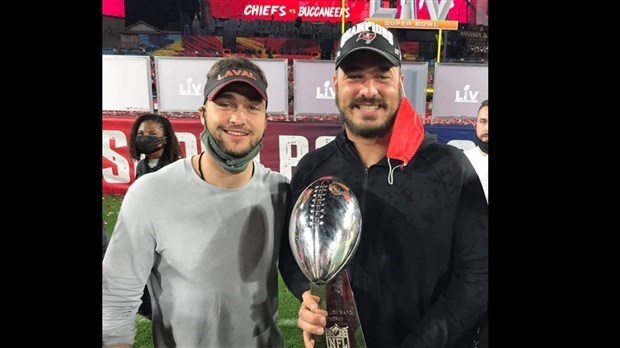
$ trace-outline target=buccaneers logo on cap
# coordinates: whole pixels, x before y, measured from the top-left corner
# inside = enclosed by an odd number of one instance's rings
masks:
[[[358,41],[363,40],[367,41],[364,43],[369,44],[375,39],[376,36],[376,33],[368,31],[367,31],[359,34],[357,39],[355,40]]]

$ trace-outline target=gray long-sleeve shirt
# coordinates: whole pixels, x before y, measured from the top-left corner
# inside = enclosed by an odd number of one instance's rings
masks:
[[[254,174],[250,181],[241,188],[229,189],[218,188],[201,180],[192,169],[190,158],[173,163],[136,181],[129,189],[124,199],[116,226],[103,262],[103,344],[132,343],[135,335],[135,315],[140,304],[140,297],[147,280],[153,303],[153,332],[155,347],[282,347],[282,335],[276,325],[278,309],[277,266],[279,245],[284,222],[284,201],[288,188],[288,180],[280,174],[272,172],[256,161]]]

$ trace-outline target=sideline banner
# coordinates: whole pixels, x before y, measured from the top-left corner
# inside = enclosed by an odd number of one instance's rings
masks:
[[[463,150],[467,150],[476,146],[475,141],[476,137],[473,125],[425,125],[424,127],[427,132],[435,135],[438,142],[455,146]]]
[[[146,111],[153,112],[152,86],[150,58],[147,56],[115,55],[102,55],[102,110],[131,111]]]
[[[326,144],[336,136],[342,127],[337,123],[310,123],[268,122],[263,147],[258,157],[259,161],[266,166],[285,175],[290,178],[299,159],[308,152]],[[134,180],[137,162],[130,158],[127,145],[131,128],[135,118],[131,117],[103,117],[102,156],[102,187],[104,193],[124,193]],[[203,152],[200,136],[203,127],[198,119],[170,118],[172,124],[180,144],[183,156],[188,157]]]
[[[259,161],[265,166],[286,176],[290,179],[299,160],[308,152],[321,147],[333,140],[341,129],[341,125],[336,123],[274,122],[269,121],[267,127],[263,147],[258,157]],[[134,180],[137,162],[130,158],[127,145],[131,128],[135,118],[131,117],[103,117],[102,156],[102,183],[103,193],[110,194],[124,194]],[[188,157],[202,152],[202,145],[199,137],[203,127],[198,119],[170,118],[173,127],[180,143],[181,149],[184,157]],[[444,143],[455,142],[454,145],[465,144],[472,143],[475,136],[473,126],[431,126],[427,125],[425,130],[437,135],[438,141]]]
[[[435,64],[434,85],[433,102],[432,115],[433,119],[444,117],[461,117],[476,118],[478,110],[482,101],[488,98],[488,65],[482,64],[442,63]]]
[[[210,69],[220,58],[193,57],[176,57],[156,56],[155,65],[157,80],[158,112],[196,112],[203,101],[203,92],[207,74]],[[267,92],[269,100],[267,110],[268,114],[288,114],[288,64],[287,59],[267,59],[254,58],[249,59],[260,67],[268,78],[268,85]]]
[[[294,75],[294,115],[338,115],[339,111],[336,105],[335,98],[335,91],[333,85],[334,66],[334,61],[316,60],[305,60],[293,59]],[[401,71],[404,76],[404,87],[406,95],[420,115],[424,115],[426,100],[426,96],[428,69],[428,62],[403,62],[401,66]]]

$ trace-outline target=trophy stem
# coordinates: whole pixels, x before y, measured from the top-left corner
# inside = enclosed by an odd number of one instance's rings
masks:
[[[327,311],[327,302],[326,300],[327,284],[319,285],[311,283],[311,294],[320,297],[319,304],[319,308]],[[314,347],[318,348],[322,348],[327,347],[326,339],[324,334],[322,335],[313,335],[313,339],[316,341]]]
[[[315,342],[314,348],[330,348],[334,347],[353,348],[366,348],[366,344],[353,295],[349,282],[348,274],[346,270],[343,270],[325,285],[316,285],[311,282],[311,294],[320,297],[319,308],[328,311],[327,323],[324,335],[312,335]]]

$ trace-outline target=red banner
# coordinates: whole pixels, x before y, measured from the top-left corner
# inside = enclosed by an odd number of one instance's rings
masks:
[[[264,139],[264,145],[259,155],[259,161],[264,165],[289,177],[290,178],[299,159],[308,152],[324,145],[333,139],[342,127],[338,124],[332,123],[312,123],[268,122],[266,133]],[[102,170],[102,187],[104,193],[125,193],[127,189],[134,181],[137,162],[130,158],[127,146],[131,127],[136,118],[130,117],[103,117]],[[202,145],[199,137],[203,127],[198,119],[170,118],[172,125],[179,140],[184,158],[202,152]]]
[[[259,161],[265,166],[286,176],[290,179],[298,162],[305,154],[330,142],[341,130],[341,125],[337,123],[317,122],[289,122],[269,121],[267,127],[263,142],[263,147],[258,157]],[[137,162],[130,158],[127,146],[131,127],[135,119],[134,117],[103,117],[102,170],[102,183],[103,193],[110,194],[120,194],[125,193],[134,180]],[[198,119],[176,118],[170,118],[181,147],[184,158],[202,152],[202,145],[199,137],[203,127]],[[435,126],[425,125],[425,130],[436,135],[439,142],[450,144],[464,149],[474,146],[475,133],[472,125],[456,126]]]

